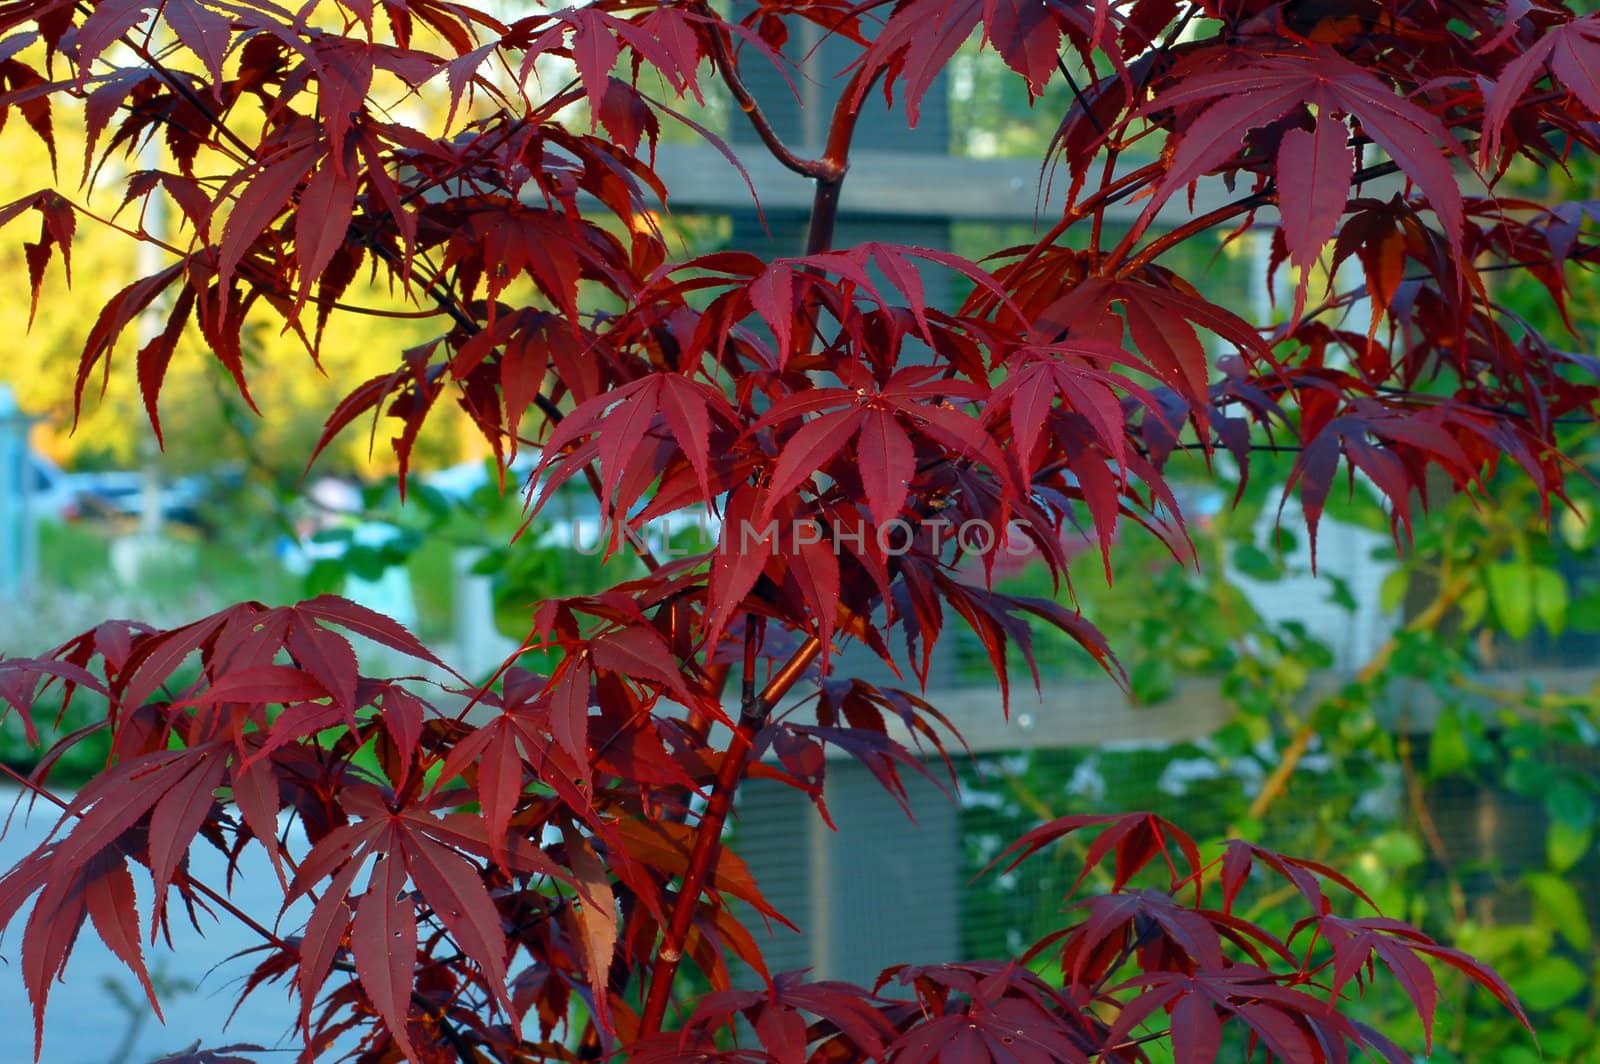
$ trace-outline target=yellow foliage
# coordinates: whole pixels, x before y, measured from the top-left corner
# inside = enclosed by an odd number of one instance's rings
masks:
[[[321,370],[269,307],[257,306],[247,330],[248,382],[261,416],[251,413],[222,367],[210,355],[192,324],[172,363],[161,392],[159,404],[169,466],[177,473],[246,458],[280,468],[304,465],[326,416],[346,391],[374,375],[393,370],[402,351],[440,333],[448,324],[438,317],[384,317],[334,312],[321,345]],[[68,289],[59,252],[52,256],[36,316],[29,328],[27,300],[13,299],[0,304],[0,335],[11,336],[20,349],[0,362],[0,380],[12,386],[24,410],[41,418],[35,440],[41,449],[63,463],[133,464],[150,433],[135,374],[136,330],[130,327],[105,373],[100,366],[85,387],[81,414],[74,432],[73,395],[84,340],[100,311],[119,289],[153,269],[140,270],[138,241],[125,233],[80,215],[72,259],[72,285]],[[0,205],[52,186],[99,216],[129,228],[138,225],[137,204],[118,214],[132,160],[118,173],[110,163],[90,189],[77,186],[84,134],[79,115],[57,109],[55,127],[61,169],[59,181],[52,176],[47,152],[19,120],[0,128]],[[369,421],[351,428],[322,459],[321,466],[372,475],[393,468],[384,425],[369,458]],[[465,420],[443,399],[417,447],[416,465],[455,461],[463,447]],[[38,215],[27,211],[0,232],[0,267],[18,291],[29,284],[23,244],[38,239]],[[415,312],[379,282],[371,286],[364,276],[352,285],[343,302],[390,312]],[[191,235],[186,231],[170,238],[182,247]]]

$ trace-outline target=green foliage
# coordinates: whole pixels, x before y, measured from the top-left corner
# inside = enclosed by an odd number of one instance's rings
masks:
[[[106,537],[101,530],[85,524],[46,521],[41,523],[38,533],[40,582],[49,590],[88,591],[110,570],[110,553]]]
[[[1600,917],[1600,858],[1593,845],[1600,808],[1600,684],[1588,650],[1600,632],[1595,585],[1600,571],[1593,523],[1600,492],[1585,482],[1551,536],[1534,496],[1509,477],[1488,499],[1461,498],[1437,507],[1404,550],[1379,550],[1396,568],[1382,581],[1381,602],[1398,627],[1371,659],[1337,672],[1330,649],[1299,624],[1264,621],[1247,589],[1266,597],[1287,576],[1297,575],[1292,542],[1272,530],[1269,509],[1277,485],[1251,483],[1241,509],[1209,520],[1197,538],[1201,569],[1160,564],[1159,545],[1133,538],[1116,545],[1109,588],[1086,565],[1075,588],[1128,662],[1136,703],[1157,703],[1178,684],[1212,683],[1237,712],[1233,722],[1207,740],[1157,749],[1052,751],[984,758],[968,775],[968,862],[981,868],[998,842],[1059,815],[1143,807],[1174,814],[1213,844],[1234,833],[1347,870],[1387,914],[1444,934],[1503,974],[1536,1019],[1543,1056],[1533,1055],[1516,1023],[1443,971],[1442,1044],[1431,1060],[1478,1064],[1525,1060],[1582,1064],[1598,1060],[1590,1018],[1598,1004],[1593,926]],[[1062,852],[1056,864],[980,882],[962,917],[970,951],[997,956],[1054,919],[1082,855]],[[1357,494],[1337,515],[1351,526],[1384,527],[1383,511]],[[1283,793],[1261,806],[1261,791],[1285,759],[1299,759]],[[1404,1000],[1377,995],[1367,1005],[1391,1029],[1407,1010]],[[1323,581],[1329,602],[1353,610],[1349,587]],[[1248,916],[1273,927],[1270,897]],[[1011,587],[1038,593],[1037,579],[1023,573]],[[1310,752],[1301,758],[1294,740],[1304,730]]]

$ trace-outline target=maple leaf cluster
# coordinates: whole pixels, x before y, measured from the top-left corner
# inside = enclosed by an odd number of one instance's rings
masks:
[[[1147,815],[1057,820],[1018,842],[1017,860],[1069,833],[1098,828],[1085,868],[1111,862],[1114,890],[1075,902],[1059,932],[1013,960],[889,969],[872,989],[769,972],[741,910],[782,922],[722,835],[739,782],[758,773],[802,790],[825,816],[824,747],[841,748],[904,801],[903,773],[930,771],[903,736],[941,755],[957,738],[920,686],[952,614],[978,635],[1005,690],[1008,655],[1049,624],[1120,676],[1101,634],[1070,605],[997,593],[986,581],[998,538],[1026,542],[1067,591],[1069,540],[1085,527],[1104,554],[1124,521],[1191,555],[1169,465],[1177,453],[1229,454],[1244,474],[1260,446],[1295,452],[1289,482],[1313,531],[1341,474],[1376,487],[1402,537],[1434,485],[1485,491],[1504,467],[1532,478],[1546,502],[1564,497],[1558,426],[1593,415],[1599,365],[1540,334],[1496,299],[1496,275],[1525,270],[1561,310],[1599,254],[1588,207],[1498,195],[1512,167],[1553,167],[1600,146],[1600,21],[1548,0],[1125,0],[757,1],[729,18],[699,0],[608,0],[508,19],[448,0],[339,0],[292,11],[267,0],[18,0],[0,6],[0,120],[13,109],[55,157],[55,120],[70,107],[86,127],[85,180],[158,138],[171,163],[133,171],[114,219],[57,182],[0,209],[0,225],[41,224],[26,250],[33,306],[51,312],[50,260],[67,265],[79,224],[111,224],[168,252],[170,263],[118,291],[87,330],[77,380],[80,403],[148,311],[163,318],[132,357],[152,426],[179,338],[195,330],[249,402],[246,323],[273,320],[316,356],[330,314],[362,314],[363,272],[435,316],[437,330],[332,410],[321,445],[368,416],[387,427],[403,475],[420,430],[443,400],[461,409],[503,464],[531,449],[530,520],[564,483],[586,481],[610,527],[609,551],[628,549],[624,528],[687,510],[715,514],[719,541],[703,553],[660,561],[635,544],[649,573],[601,593],[538,604],[526,646],[557,652],[548,677],[508,664],[484,686],[455,676],[394,622],[333,597],[277,608],[244,603],[172,631],[109,621],[37,659],[0,659],[0,700],[23,717],[47,689],[103,701],[112,754],[102,774],[62,805],[58,834],[0,880],[0,925],[25,911],[21,965],[37,1018],[86,921],[155,997],[140,951],[173,912],[227,911],[263,940],[243,995],[281,983],[298,1001],[307,1060],[353,1038],[359,1060],[479,1059],[1141,1061],[1157,1039],[1188,1064],[1239,1046],[1285,1062],[1409,1057],[1344,1010],[1383,965],[1432,1029],[1435,963],[1458,969],[1522,1017],[1495,974],[1400,923],[1335,915],[1324,883],[1365,901],[1338,871],[1235,842],[1210,863],[1176,826]],[[880,92],[911,121],[955,50],[977,35],[1037,94],[1064,80],[1072,93],[1049,149],[1067,198],[1038,241],[975,263],[945,252],[875,243],[836,248],[832,234],[860,105]],[[817,186],[805,253],[771,262],[734,250],[680,259],[656,224],[669,193],[653,167],[662,122],[678,122],[740,160],[677,105],[704,97],[715,79],[779,161]],[[743,81],[750,64],[796,62],[796,19],[858,46],[818,158],[785,145]],[[1160,260],[1185,243],[1261,232],[1294,291],[1282,324],[1258,329]],[[314,899],[305,927],[283,935],[188,873],[193,846],[265,851],[289,900]],[[1310,910],[1286,941],[1236,915],[1233,903],[1252,875],[1285,879]],[[437,670],[432,681],[363,675],[348,634],[374,640]],[[836,649],[860,642],[908,679],[903,690],[834,675]],[[928,298],[929,271],[961,279],[972,293],[954,308]],[[139,219],[158,197],[175,208],[176,233],[150,234]],[[700,1001],[677,1001],[686,959],[713,987]],[[446,116],[437,130],[399,117],[414,96]],[[49,769],[83,732],[53,748],[26,785],[47,797]],[[1227,191],[1219,207],[1183,213],[1198,185]],[[952,526],[1003,530],[982,547],[942,533]],[[156,888],[147,914],[135,903],[134,865]],[[1132,227],[1106,225],[1128,203]]]

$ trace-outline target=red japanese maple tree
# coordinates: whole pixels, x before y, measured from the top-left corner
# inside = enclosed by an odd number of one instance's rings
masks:
[[[887,970],[874,988],[770,973],[731,899],[776,918],[722,834],[735,793],[756,766],[823,803],[823,746],[836,744],[893,789],[913,761],[900,728],[943,749],[947,722],[921,695],[836,674],[835,649],[853,640],[920,680],[952,613],[979,635],[1004,686],[1008,646],[1028,650],[1031,625],[1059,627],[1117,675],[1116,661],[1090,622],[1061,602],[1006,596],[983,583],[949,529],[974,523],[1025,537],[1057,576],[1066,576],[1063,534],[1084,519],[1104,549],[1120,521],[1144,525],[1188,561],[1182,512],[1164,474],[1174,452],[1227,453],[1245,469],[1259,441],[1298,451],[1290,479],[1313,531],[1335,480],[1358,471],[1387,498],[1400,537],[1431,485],[1480,490],[1508,462],[1562,498],[1558,424],[1594,411],[1597,363],[1564,351],[1495,300],[1496,273],[1525,270],[1560,308],[1597,255],[1588,204],[1528,202],[1495,192],[1511,166],[1550,167],[1600,146],[1600,20],[1550,0],[756,0],[732,18],[700,0],[613,0],[513,17],[449,0],[343,0],[291,10],[266,0],[11,0],[0,7],[0,97],[50,149],[60,108],[82,108],[86,172],[159,136],[174,162],[129,178],[128,201],[168,200],[183,224],[166,266],[117,293],[86,334],[79,395],[148,307],[166,316],[134,361],[151,420],[178,339],[193,327],[248,397],[241,327],[260,318],[286,325],[315,359],[329,315],[363,313],[351,286],[365,270],[437,316],[438,332],[333,410],[323,443],[368,414],[389,426],[402,472],[421,425],[441,399],[459,404],[502,460],[536,449],[531,508],[573,477],[588,481],[612,530],[689,509],[718,514],[720,543],[700,556],[645,560],[649,576],[535,608],[526,644],[560,652],[549,677],[508,664],[486,687],[363,675],[349,634],[444,668],[395,622],[332,596],[278,609],[246,602],[171,631],[109,621],[40,658],[0,660],[0,699],[23,715],[46,688],[104,701],[113,754],[100,775],[68,801],[55,837],[0,879],[0,925],[23,912],[21,965],[37,1017],[86,920],[153,994],[139,943],[173,918],[169,898],[228,914],[260,933],[261,958],[242,993],[285,984],[299,1001],[307,1059],[352,1036],[360,1059],[1142,1061],[1158,1039],[1185,1063],[1248,1051],[1284,1061],[1411,1060],[1347,1006],[1387,969],[1431,1029],[1437,963],[1460,970],[1521,1016],[1508,987],[1471,959],[1363,906],[1361,891],[1337,870],[1234,841],[1210,861],[1178,826],[1148,814],[1057,820],[1017,842],[1007,862],[1081,831],[1115,883],[1021,958]],[[1073,96],[1050,147],[1068,194],[1039,241],[978,263],[919,247],[835,245],[835,220],[861,102],[884,93],[909,122],[955,49],[978,34],[1036,94],[1063,80]],[[679,262],[656,223],[667,190],[652,167],[659,127],[718,78],[767,149],[816,190],[805,255],[771,262],[731,250]],[[820,158],[787,147],[743,81],[751,66],[802,59],[788,32],[798,19],[857,47]],[[1258,330],[1161,262],[1185,242],[1254,230],[1271,234],[1273,268],[1295,274],[1289,320]],[[39,314],[64,305],[40,289],[86,219],[152,242],[132,207],[113,220],[92,216],[67,182],[0,208],[0,223],[42,222],[26,253]],[[191,847],[266,852],[289,900],[315,899],[305,927],[291,937],[189,873]],[[1286,879],[1306,908],[1286,938],[1239,918],[1234,901],[1261,876]],[[925,297],[925,269],[964,277],[972,294],[953,309]],[[407,123],[385,105],[411,93],[437,105],[439,129]],[[1197,182],[1225,182],[1223,205],[1170,222]],[[1131,229],[1105,224],[1117,203],[1143,204]],[[154,882],[152,909],[136,905],[133,865]],[[1347,291],[1325,282],[1346,264],[1365,278]],[[48,797],[48,769],[66,738],[25,785]],[[686,963],[713,989],[685,1001]]]

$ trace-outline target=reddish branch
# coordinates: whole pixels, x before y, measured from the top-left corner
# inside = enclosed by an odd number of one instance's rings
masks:
[[[842,168],[826,158],[819,160],[806,159],[785,145],[756,99],[743,80],[729,45],[730,32],[725,22],[701,3],[696,9],[702,16],[707,26],[713,64],[733,98],[768,151],[783,166],[801,176],[823,181],[842,177]]]
[[[663,936],[651,972],[648,992],[640,1028],[646,1037],[660,1031],[695,910],[723,850],[722,836],[737,788],[745,777],[756,734],[764,727],[772,708],[790,691],[821,654],[822,644],[814,637],[807,640],[771,677],[753,703],[744,706],[729,744],[722,757],[711,796],[700,820],[689,864],[673,906],[671,920]]]
[[[745,776],[755,736],[764,726],[773,706],[787,694],[822,653],[822,644],[815,636],[809,637],[771,677],[765,687],[753,699],[757,629],[754,617],[746,616],[744,686],[740,717],[720,765],[710,800],[699,824],[694,850],[651,972],[641,1028],[647,1036],[660,1030],[695,909],[721,853],[723,831],[737,788]],[[817,254],[832,247],[840,194],[860,110],[855,102],[868,91],[879,74],[863,68],[850,80],[833,112],[823,158],[817,163],[791,168],[817,181],[807,241],[807,255]],[[789,165],[789,157],[740,81],[724,48],[719,68],[775,157]],[[721,34],[712,34],[721,45]]]

